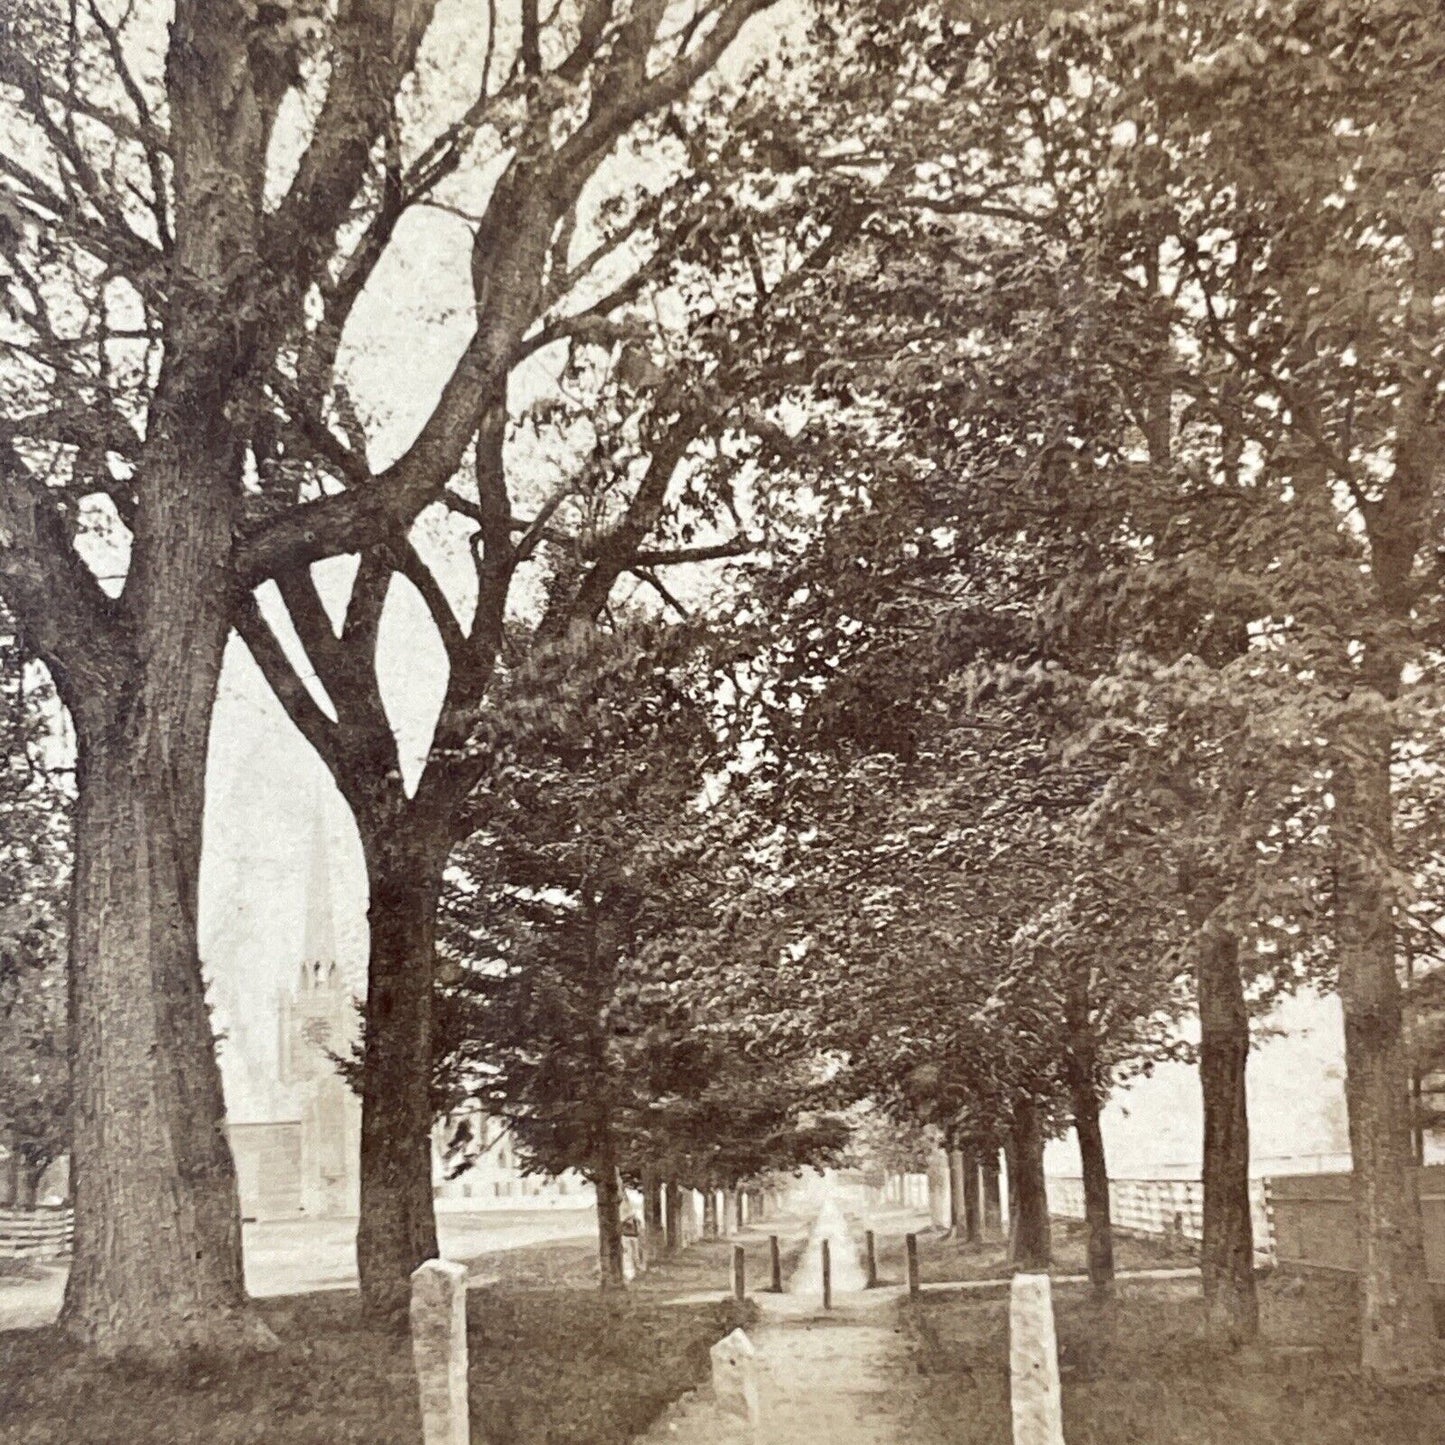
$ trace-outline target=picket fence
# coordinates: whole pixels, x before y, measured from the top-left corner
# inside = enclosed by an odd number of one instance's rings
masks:
[[[1122,1230],[1194,1242],[1203,1239],[1203,1187],[1201,1181],[1184,1179],[1116,1179],[1109,1181],[1112,1225]],[[1275,1258],[1275,1235],[1271,1193],[1268,1180],[1250,1181],[1255,1251],[1258,1258],[1271,1261]],[[1076,1177],[1050,1177],[1047,1181],[1050,1213],[1063,1218],[1081,1219],[1085,1218],[1083,1180]]]
[[[0,1209],[0,1258],[39,1260],[49,1260],[68,1256],[72,1249],[74,1226],[73,1210],[66,1208],[29,1211]]]

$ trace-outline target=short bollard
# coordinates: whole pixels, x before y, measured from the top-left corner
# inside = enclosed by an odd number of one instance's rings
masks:
[[[866,1287],[870,1289],[878,1287],[878,1277],[875,1232],[871,1229],[866,1231],[865,1237],[866,1243]]]
[[[830,1310],[832,1306],[832,1285],[830,1244],[829,1240],[825,1239],[821,1242],[823,1305],[824,1310]]]
[[[753,1425],[758,1423],[758,1375],[755,1349],[743,1330],[739,1327],[711,1348],[712,1381],[715,1403],[722,1409],[739,1415]]]
[[[414,1361],[419,1387],[424,1445],[469,1445],[466,1312],[467,1271],[464,1265],[429,1259],[412,1274],[410,1317]]]
[[[1011,1404],[1014,1445],[1064,1445],[1059,1366],[1049,1277],[1044,1274],[1016,1274],[1012,1280],[1010,1307],[1010,1356]]]
[[[907,1284],[910,1297],[918,1297],[920,1290],[917,1238],[916,1234],[911,1233],[906,1236],[907,1278]]]
[[[783,1292],[782,1269],[782,1263],[779,1237],[775,1234],[770,1236],[771,1292],[779,1294]]]
[[[743,1301],[746,1296],[746,1250],[743,1246],[739,1245],[733,1248],[732,1275],[733,1298],[738,1301]]]

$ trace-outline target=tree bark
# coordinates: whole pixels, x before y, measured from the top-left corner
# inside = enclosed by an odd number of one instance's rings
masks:
[[[26,1166],[21,1168],[18,1174],[19,1183],[16,1197],[18,1209],[31,1211],[37,1208],[40,1183],[46,1166]]]
[[[408,1309],[411,1272],[438,1254],[431,1155],[431,1080],[433,1000],[435,984],[435,920],[446,850],[393,820],[378,825],[358,813],[370,893],[368,913],[370,936],[361,1075],[360,1212],[357,1234],[357,1260],[364,1308],[376,1318],[398,1318]]]
[[[1401,991],[1397,971],[1394,899],[1380,860],[1392,857],[1391,732],[1385,709],[1365,703],[1345,723],[1334,767],[1339,983],[1345,1027],[1346,1088],[1360,1262],[1362,1366],[1373,1374],[1402,1377],[1427,1373],[1434,1367],[1435,1331],[1425,1265],[1418,1179],[1411,1146],[1409,1076],[1404,1037]]]
[[[1207,924],[1197,941],[1196,982],[1201,1031],[1199,1064],[1204,1116],[1202,1281],[1208,1331],[1229,1343],[1251,1342],[1258,1334],[1258,1301],[1255,1287],[1252,1224],[1249,1190],[1249,1140],[1246,1075],[1249,1046],[1249,1022],[1239,965],[1237,937],[1231,932]]]
[[[968,1243],[978,1243],[981,1237],[981,1206],[978,1149],[974,1142],[970,1141],[963,1144],[958,1150],[963,1202],[963,1240]]]
[[[675,1180],[669,1180],[666,1186],[665,1217],[666,1239],[666,1249],[669,1254],[675,1254],[685,1246],[683,1216],[685,1197],[683,1186]]]
[[[194,931],[209,701],[201,696],[219,673],[221,627],[213,637],[212,656],[175,669],[169,708],[153,713],[139,696],[129,699],[102,721],[77,717],[77,800],[69,972],[72,1074],[71,1177],[75,1211],[75,1253],[61,1314],[65,1330],[107,1356],[128,1353],[165,1355],[196,1345],[226,1348],[270,1342],[269,1333],[247,1314],[243,1279],[239,1199],[232,1156],[224,1133],[224,1101]],[[185,598],[189,611],[203,610],[195,598]]]
[[[626,1283],[623,1264],[623,1243],[620,1218],[621,1196],[613,1152],[609,1149],[603,1151],[608,1167],[600,1167],[595,1182],[598,1223],[599,1273],[601,1287],[605,1290],[624,1288]]]
[[[1002,1196],[999,1151],[995,1143],[990,1143],[983,1151],[981,1170],[983,1235],[987,1239],[997,1238],[1002,1232]]]
[[[947,1152],[941,1148],[930,1151],[927,1173],[927,1200],[929,1215],[934,1226],[946,1230],[948,1226],[950,1202],[950,1184]]]
[[[964,1168],[961,1150],[949,1139],[946,1150],[948,1181],[948,1231],[955,1240],[963,1238],[965,1207],[964,1199],[965,1191]]]
[[[645,1248],[650,1260],[659,1257],[665,1248],[666,1229],[664,1219],[663,1181],[656,1169],[648,1168],[643,1173],[643,1219]]]
[[[1087,1269],[1095,1298],[1105,1298],[1112,1294],[1115,1274],[1109,1178],[1101,1126],[1098,1094],[1085,1070],[1070,1081],[1074,1125],[1081,1155],[1087,1239]]]
[[[1044,1143],[1038,1105],[1032,1098],[1023,1098],[1015,1106],[1011,1128],[1008,1155],[1010,1191],[1009,1263],[1020,1271],[1045,1271],[1051,1262],[1051,1233],[1043,1161]]]

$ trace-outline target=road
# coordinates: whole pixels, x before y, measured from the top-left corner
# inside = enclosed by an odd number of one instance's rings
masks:
[[[246,1285],[253,1296],[261,1297],[355,1287],[356,1281],[354,1250],[354,1219],[271,1222],[244,1226]],[[466,1263],[485,1253],[541,1244],[594,1238],[595,1216],[592,1208],[441,1213],[437,1221],[442,1257]],[[37,1266],[26,1279],[0,1276],[0,1330],[38,1327],[53,1321],[59,1311],[67,1270],[63,1265]]]

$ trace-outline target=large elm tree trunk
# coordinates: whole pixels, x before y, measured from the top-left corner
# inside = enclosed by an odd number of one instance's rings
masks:
[[[193,1345],[228,1347],[267,1336],[245,1313],[239,1199],[233,1160],[224,1131],[225,1108],[196,940],[196,913],[206,737],[225,628],[213,605],[209,625],[192,630],[208,610],[198,589],[172,595],[175,625],[157,630],[192,641],[196,652],[182,664],[178,656],[164,686],[145,685],[96,717],[77,717],[77,799],[69,965],[72,1076],[71,1175],[75,1209],[75,1253],[61,1318],[67,1331],[102,1353],[166,1355]]]
[[[1015,1106],[1009,1135],[1008,1154],[1010,1195],[1009,1263],[1021,1271],[1046,1270],[1051,1262],[1051,1233],[1043,1159],[1044,1141],[1038,1104],[1031,1098],[1023,1098]]]
[[[411,1272],[438,1253],[432,1173],[431,1132],[434,1118],[430,1093],[435,975],[435,920],[447,848],[406,826],[370,827],[359,814],[368,877],[370,938],[361,1071],[360,1212],[357,1234],[357,1261],[364,1307],[375,1317],[399,1317],[408,1307]]]
[[[1344,1013],[1347,1102],[1360,1259],[1362,1366],[1374,1374],[1404,1376],[1425,1373],[1434,1366],[1434,1328],[1424,1254],[1418,1178],[1412,1148],[1409,1081],[1397,963],[1394,901],[1385,868],[1392,854],[1391,731],[1387,709],[1367,702],[1356,706],[1344,723],[1334,769],[1339,989]],[[1388,697],[1394,690],[1387,675],[1379,689]]]
[[[1229,1343],[1252,1341],[1258,1334],[1258,1304],[1255,1283],[1249,1183],[1249,1138],[1246,1073],[1250,1043],[1248,1015],[1239,963],[1238,939],[1231,931],[1211,925],[1204,928],[1196,941],[1196,988],[1201,1027],[1199,1064],[1204,1116],[1203,1178],[1204,1208],[1201,1268],[1208,1331]]]

